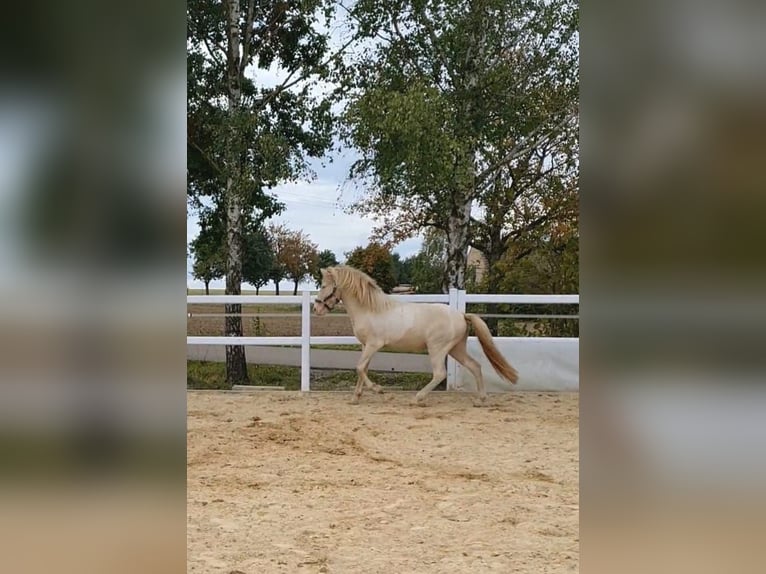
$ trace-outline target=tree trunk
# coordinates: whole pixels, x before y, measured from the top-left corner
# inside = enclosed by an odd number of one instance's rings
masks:
[[[444,287],[447,291],[451,288],[465,289],[465,283],[467,267],[467,253],[469,241],[468,230],[472,203],[471,199],[456,198],[456,202],[448,219],[447,238],[447,267]]]
[[[259,291],[260,287],[258,286],[256,286],[256,295],[259,295]]]
[[[471,2],[469,6],[472,23],[468,33],[468,46],[465,54],[463,100],[460,123],[466,147],[462,151],[463,172],[456,183],[458,189],[452,195],[452,203],[447,223],[447,266],[445,282],[445,288],[465,289],[467,265],[467,254],[469,243],[469,228],[471,212],[476,183],[476,160],[477,152],[475,114],[475,104],[477,95],[479,71],[481,66],[480,57],[484,47],[484,26],[481,2]]]
[[[241,249],[242,231],[241,204],[239,196],[231,179],[227,183],[227,237],[228,255],[226,281],[226,295],[241,295],[242,272],[241,267]],[[249,381],[246,366],[245,350],[243,346],[226,346],[226,381],[231,384],[245,383]],[[226,314],[225,323],[225,336],[242,336],[243,333],[240,304],[226,304],[225,309]]]
[[[278,297],[280,295],[279,286],[279,281],[275,281],[275,293]]]
[[[208,295],[209,295],[209,288],[210,280],[207,280],[204,282],[205,286],[205,294]]]
[[[297,295],[299,282],[296,280],[294,280],[294,289],[293,294],[294,296]]]
[[[227,74],[229,126],[226,165],[228,174],[226,186],[227,248],[226,295],[240,295],[242,278],[242,241],[243,233],[240,182],[241,174],[238,145],[239,139],[237,121],[241,100],[239,70],[240,50],[239,33],[239,19],[240,11],[239,0],[230,0],[227,13],[229,32],[228,37]],[[244,346],[226,346],[226,379],[229,384],[249,383]],[[226,304],[225,309],[225,336],[242,336],[241,304]]]

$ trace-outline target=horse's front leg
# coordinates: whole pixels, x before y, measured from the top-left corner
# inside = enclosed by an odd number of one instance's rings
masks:
[[[352,403],[357,404],[362,394],[365,385],[372,386],[374,389],[376,385],[371,382],[367,376],[367,370],[372,357],[383,345],[377,342],[367,342],[363,347],[361,356],[356,369],[358,376],[353,398]]]
[[[446,378],[447,374],[445,366],[445,362],[447,354],[447,348],[437,349],[428,347],[430,357],[433,371],[433,376],[430,382],[416,394],[414,404],[418,406],[424,406],[426,397],[440,382]]]

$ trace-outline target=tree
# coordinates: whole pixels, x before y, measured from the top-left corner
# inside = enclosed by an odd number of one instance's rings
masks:
[[[268,283],[273,265],[274,261],[274,257],[268,237],[265,231],[259,227],[247,233],[244,239],[243,264],[242,279],[256,288],[256,294],[259,294],[259,290]]]
[[[393,253],[392,256],[397,284],[412,284],[411,273],[411,264],[410,260],[402,260],[400,253]]]
[[[284,257],[282,254],[286,246],[290,231],[283,225],[271,224],[268,229],[268,238],[272,253],[274,254],[271,267],[268,274],[268,278],[274,282],[276,295],[280,294],[279,283],[287,277],[287,271],[284,265]]]
[[[397,285],[394,264],[391,252],[388,248],[378,243],[374,242],[365,247],[357,247],[353,251],[346,253],[346,263],[350,266],[354,267],[366,273],[375,280],[380,288],[385,292],[390,293],[393,288]]]
[[[407,260],[411,269],[412,282],[418,292],[423,293],[437,293],[444,292],[444,278],[446,271],[446,239],[443,233],[436,230],[430,230],[426,232],[423,244],[419,253]]]
[[[281,181],[295,179],[308,173],[306,157],[319,157],[331,144],[331,117],[329,101],[316,99],[307,80],[326,77],[328,73],[328,33],[319,31],[317,23],[331,19],[333,3],[329,0],[258,2],[254,0],[188,0],[187,5],[187,150],[190,201],[195,208],[206,209],[202,196],[214,204],[213,212],[221,214],[225,228],[226,258],[226,293],[236,295],[241,293],[244,231],[249,223],[260,223],[283,208],[266,190]],[[226,376],[229,383],[248,381],[244,350],[242,346],[226,346]],[[232,337],[242,335],[241,305],[227,305],[225,334]],[[259,85],[257,70],[275,69],[285,74],[276,86]]]
[[[213,252],[204,244],[193,245],[194,253],[194,261],[192,269],[193,278],[203,281],[205,288],[205,294],[209,296],[209,286],[211,281],[218,279],[224,276],[224,267],[220,252]]]
[[[447,238],[447,269],[445,287],[464,287],[473,208],[482,201],[502,170],[572,127],[576,121],[578,8],[574,0],[527,1],[487,0],[361,0],[350,11],[350,19],[375,39],[374,46],[348,65],[346,79],[351,91],[345,114],[345,139],[360,149],[362,156],[352,167],[350,176],[369,180],[374,193],[353,205],[352,210],[382,218],[376,237],[397,242],[430,226],[442,230]]]
[[[223,231],[220,218],[203,219],[199,235],[191,242],[191,251],[194,258],[193,271],[194,277],[205,282],[206,295],[209,294],[209,281],[224,277],[225,271],[226,249]],[[273,255],[268,239],[262,227],[249,225],[245,231],[243,239],[243,280],[254,286],[257,290],[268,282],[268,274],[271,270]]]
[[[213,225],[206,223],[200,227],[200,232],[191,244],[191,250],[194,260],[192,270],[193,277],[204,282],[206,295],[209,295],[209,285],[211,281],[223,277],[225,273],[225,255],[222,249],[223,236],[220,229],[216,230]]]
[[[339,263],[334,253],[330,249],[326,249],[319,252],[316,263],[311,273],[311,275],[314,280],[317,287],[321,286],[322,282],[321,269],[338,265]]]
[[[577,229],[570,226],[561,225],[553,233],[541,239],[537,246],[521,258],[512,248],[506,256],[497,263],[500,289],[507,292],[569,294],[579,292],[579,246]],[[552,319],[539,322],[536,326],[539,334],[546,336],[579,336],[579,321],[564,319]],[[577,305],[569,306],[553,305],[545,306],[516,307],[515,311],[521,313],[533,313],[548,312],[557,314],[564,313],[577,314]]]
[[[294,284],[293,295],[297,294],[298,284],[313,272],[317,265],[318,254],[316,245],[311,241],[309,236],[300,231],[293,231],[282,224],[278,225],[272,224],[269,228],[269,239],[274,255],[274,259],[269,276],[274,281],[276,288],[276,294],[279,295],[279,282],[287,278],[292,280]]]
[[[503,259],[510,265],[543,247],[542,242],[566,228],[576,232],[579,218],[579,180],[577,160],[578,155],[577,134],[574,130],[563,130],[558,137],[538,147],[497,173],[492,184],[488,186],[481,198],[482,216],[472,219],[471,246],[481,250],[487,260],[488,270],[484,287],[490,292],[499,292],[502,275],[498,263]]]
[[[286,277],[292,280],[294,284],[293,295],[297,295],[298,286],[300,282],[310,275],[312,271],[316,266],[318,258],[317,245],[311,242],[309,237],[305,234],[299,231],[292,231],[287,234],[280,255],[281,262],[286,272]]]

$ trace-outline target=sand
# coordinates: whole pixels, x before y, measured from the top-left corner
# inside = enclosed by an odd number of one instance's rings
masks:
[[[360,405],[348,405],[350,393],[295,393],[274,391],[250,393],[188,392],[188,573],[381,573],[385,574],[511,572],[545,573],[578,571],[578,394],[519,393],[490,396],[488,408],[474,408],[468,395],[457,393],[431,393],[426,408],[411,406],[412,393],[365,394]]]

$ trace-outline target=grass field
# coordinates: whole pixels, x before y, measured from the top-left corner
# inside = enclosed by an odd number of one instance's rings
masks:
[[[187,295],[206,295],[204,288],[195,289],[197,288],[187,288]],[[271,296],[276,295],[275,290],[260,289],[257,295],[267,295]],[[225,295],[225,289],[219,289],[211,288],[209,294],[212,295]],[[256,295],[256,291],[253,289],[243,289],[241,292],[242,295]],[[292,289],[287,290],[280,290],[280,296],[285,296],[289,295],[292,296]],[[298,294],[302,293],[302,289],[299,289]],[[313,289],[312,292],[315,292],[319,290]]]
[[[242,305],[242,311],[244,315],[263,313],[270,314],[265,317],[242,317],[243,336],[301,336],[301,327],[300,306],[287,304],[285,305]],[[225,320],[222,314],[224,310],[223,305],[209,304],[189,304],[186,309],[190,315],[187,319],[187,335],[192,336],[223,336]],[[311,323],[311,334],[315,336],[353,336],[350,320],[341,309],[336,309],[334,312],[321,317],[313,316]],[[272,316],[276,314],[290,314],[283,316]],[[217,314],[219,316],[207,316]]]
[[[287,390],[300,390],[300,367],[248,364],[248,372],[251,384],[258,386],[272,386],[283,387]],[[230,389],[225,380],[225,363],[187,361],[187,389]],[[351,390],[356,383],[356,373],[352,371],[331,371],[311,370],[311,390]],[[376,373],[369,375],[374,382],[391,389],[404,390],[417,390],[426,384],[432,376],[427,373]]]

